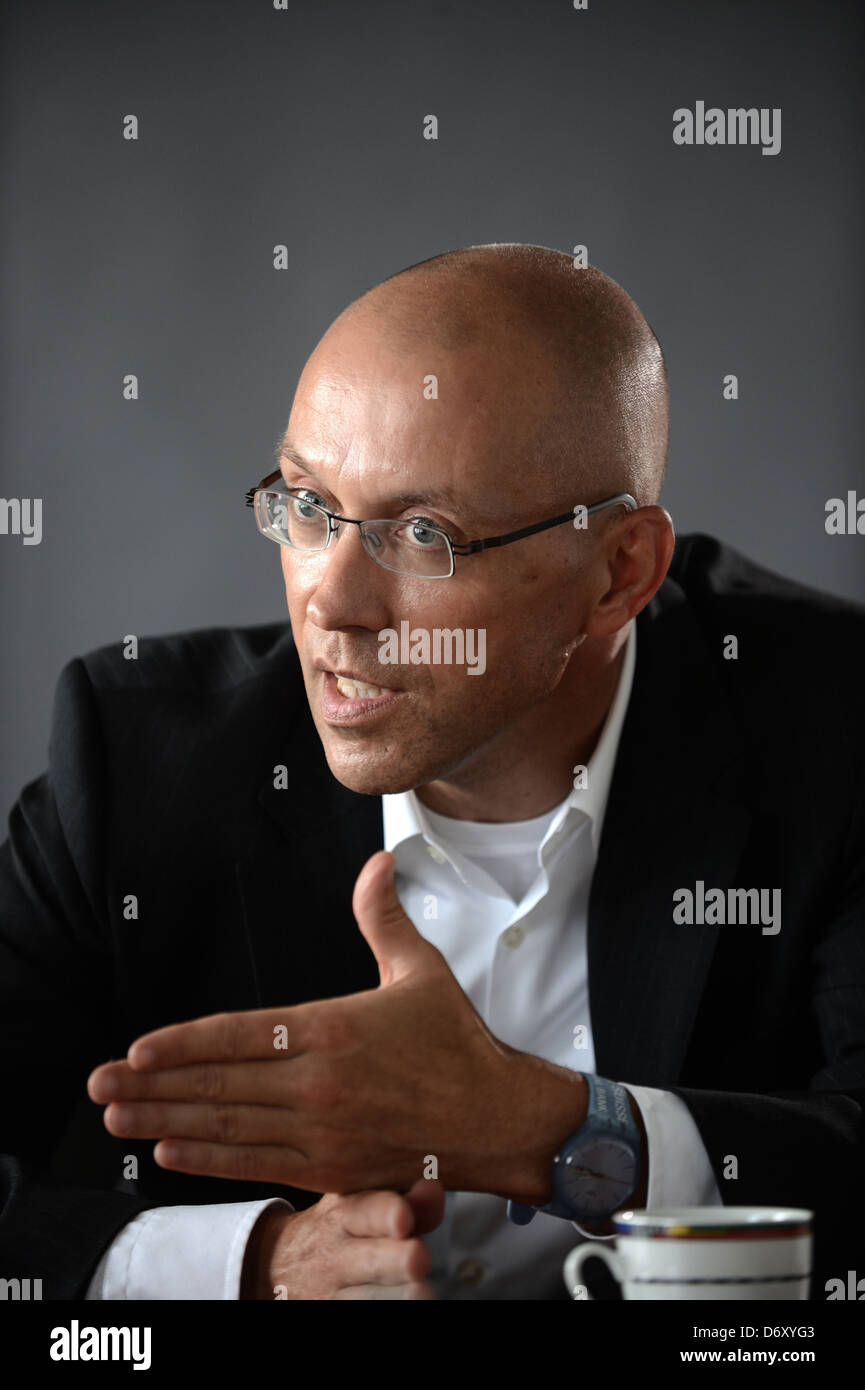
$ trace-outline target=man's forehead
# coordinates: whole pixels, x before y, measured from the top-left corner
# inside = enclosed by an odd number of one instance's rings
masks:
[[[359,458],[381,452],[399,468],[408,455],[424,468],[444,473],[455,470],[473,480],[487,474],[493,487],[500,487],[511,462],[534,453],[539,429],[550,435],[551,404],[524,362],[519,373],[509,378],[496,361],[484,360],[468,369],[462,362],[440,360],[432,351],[425,360],[408,368],[404,359],[391,375],[390,358],[376,360],[375,367],[345,380],[332,369],[305,375],[296,392],[283,443],[282,457],[301,466],[346,458],[350,445]]]
[[[492,462],[489,472],[476,474],[471,480],[463,475],[452,485],[443,479],[434,479],[429,470],[389,467],[377,472],[374,459],[363,473],[363,481],[372,503],[398,508],[424,504],[446,509],[456,520],[486,528],[509,524],[531,506],[538,492],[537,474],[529,467],[515,470],[512,496],[502,470]],[[304,450],[287,434],[276,448],[279,465],[293,465],[311,478],[326,485],[334,479],[334,465]]]
[[[417,502],[436,503],[464,511],[471,509],[474,499],[469,496],[466,489],[426,480],[419,486],[408,485],[408,471],[399,472],[391,468],[381,474],[382,483],[389,479],[391,485],[385,488],[389,500],[398,505],[411,505]],[[279,444],[278,461],[293,464],[311,476],[323,481],[331,466],[324,460],[308,455],[287,435]],[[375,478],[375,464],[365,474],[371,483]]]

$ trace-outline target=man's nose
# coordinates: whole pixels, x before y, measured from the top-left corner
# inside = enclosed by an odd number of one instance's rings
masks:
[[[329,629],[356,626],[378,631],[388,626],[386,592],[388,585],[388,572],[374,562],[364,549],[359,527],[345,523],[341,523],[329,546],[318,559],[317,578],[310,584],[310,596],[307,603],[307,614],[318,627]]]

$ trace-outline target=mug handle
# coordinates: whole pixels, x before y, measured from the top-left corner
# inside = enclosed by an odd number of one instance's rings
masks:
[[[625,1274],[621,1258],[609,1244],[591,1241],[587,1241],[571,1250],[565,1261],[563,1272],[564,1281],[572,1299],[574,1286],[582,1282],[579,1278],[584,1261],[589,1258],[599,1258],[607,1265],[621,1288],[625,1282]],[[593,1299],[586,1285],[585,1286],[589,1300]]]

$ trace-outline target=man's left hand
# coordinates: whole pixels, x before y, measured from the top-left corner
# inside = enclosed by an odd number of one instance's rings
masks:
[[[400,905],[393,882],[394,856],[380,850],[364,865],[352,896],[355,918],[379,965],[380,986],[362,993],[284,1008],[219,1014],[159,1029],[134,1041],[125,1060],[97,1067],[87,1082],[91,1100],[107,1104],[104,1125],[117,1137],[159,1138],[153,1155],[162,1168],[337,1194],[372,1188],[407,1190],[422,1176],[441,1176],[447,1189],[493,1192],[540,1204],[549,1194],[549,1165],[558,1145],[586,1117],[587,1089],[581,1074],[512,1048],[494,1037],[460,987],[441,953],[419,933]]]

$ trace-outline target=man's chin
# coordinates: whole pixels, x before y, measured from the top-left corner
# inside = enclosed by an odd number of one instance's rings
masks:
[[[358,749],[354,753],[338,740],[322,737],[322,749],[330,771],[334,778],[349,790],[366,795],[382,795],[402,792],[411,789],[425,779],[416,775],[416,770],[406,765],[406,760],[399,755],[399,750],[391,750],[390,755],[384,748],[379,756],[368,748]]]
[[[426,779],[416,777],[406,773],[405,769],[388,773],[379,769],[362,767],[348,763],[343,758],[335,759],[327,757],[328,765],[333,776],[345,787],[359,794],[374,795],[396,794],[410,790]]]

